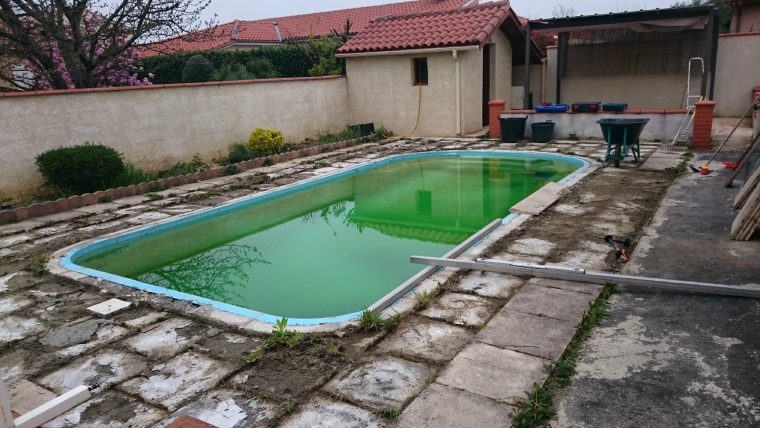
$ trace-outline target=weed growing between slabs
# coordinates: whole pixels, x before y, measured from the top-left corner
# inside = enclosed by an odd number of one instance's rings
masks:
[[[574,374],[579,352],[583,344],[590,336],[593,329],[599,325],[608,314],[608,300],[615,291],[614,284],[606,284],[600,295],[590,306],[568,346],[562,356],[551,369],[549,376],[543,386],[534,383],[531,391],[528,391],[528,398],[512,416],[514,428],[529,428],[542,426],[548,422],[555,414],[553,402],[556,393],[569,385]]]

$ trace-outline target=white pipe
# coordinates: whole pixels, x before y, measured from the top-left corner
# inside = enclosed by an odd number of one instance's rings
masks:
[[[457,136],[462,136],[462,122],[461,91],[461,64],[458,57],[458,51],[453,49],[452,53],[455,63],[455,70],[456,92],[456,105],[455,109],[456,113],[456,132]]]
[[[542,61],[542,73],[541,94],[541,102],[545,102],[546,100],[545,92],[546,84],[546,78],[547,66],[548,58],[542,58],[541,63]]]
[[[424,54],[456,51],[477,50],[481,48],[477,45],[473,45],[471,46],[467,46],[452,48],[439,48],[417,49],[371,52],[365,52],[336,54],[336,57],[345,58],[356,57],[379,56],[413,54]]]
[[[22,415],[15,420],[15,428],[33,428],[38,427],[86,401],[91,397],[90,388],[86,386],[80,386]]]
[[[5,383],[0,380],[0,428],[10,428],[14,427],[14,423],[13,418],[11,411],[9,394]]]

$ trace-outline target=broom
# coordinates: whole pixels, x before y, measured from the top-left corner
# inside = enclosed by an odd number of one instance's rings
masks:
[[[713,154],[708,161],[707,161],[698,169],[691,167],[692,171],[701,173],[703,175],[707,175],[711,172],[709,168],[710,164],[715,158],[732,136],[744,120],[750,114],[757,103],[760,102],[760,98],[755,98],[750,105],[731,132]]]

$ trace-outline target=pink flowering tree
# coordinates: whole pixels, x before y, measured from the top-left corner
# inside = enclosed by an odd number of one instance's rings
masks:
[[[195,31],[201,26],[200,16],[211,0],[62,0],[41,2],[37,0],[0,0],[0,79],[20,90],[37,89],[62,89],[151,84],[149,78],[139,78],[139,46],[146,43]]]

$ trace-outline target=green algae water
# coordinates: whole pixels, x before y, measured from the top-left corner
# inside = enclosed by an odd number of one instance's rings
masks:
[[[558,181],[580,167],[581,161],[560,156],[539,158],[511,153],[507,155],[474,155],[423,157],[400,160],[302,189],[275,194],[260,202],[244,203],[239,207],[153,232],[149,229],[135,237],[119,239],[73,257],[73,263],[87,268],[278,317],[301,319],[329,318],[358,312],[370,306],[423,268],[409,262],[409,255],[440,257],[494,220],[508,215],[509,208],[550,181]]]

